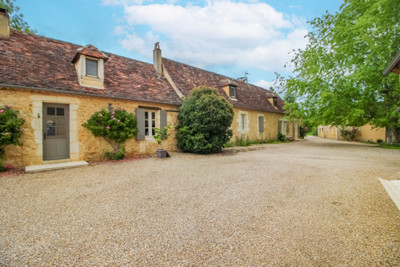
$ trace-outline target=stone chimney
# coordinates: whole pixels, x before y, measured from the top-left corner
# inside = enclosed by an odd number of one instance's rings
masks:
[[[162,61],[161,50],[159,44],[159,42],[157,42],[154,47],[153,54],[153,64],[157,73],[161,74],[163,73],[162,66]]]
[[[9,21],[9,17],[8,13],[6,9],[0,8],[0,37],[8,37],[10,36]]]

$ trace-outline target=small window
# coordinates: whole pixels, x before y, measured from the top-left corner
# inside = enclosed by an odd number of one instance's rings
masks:
[[[93,76],[97,77],[98,75],[98,62],[99,61],[87,58],[86,59],[86,76]]]
[[[241,129],[244,130],[245,130],[246,118],[246,114],[241,114]]]
[[[236,86],[232,85],[229,85],[229,95],[231,98],[235,98],[236,100]]]
[[[154,136],[154,129],[152,128],[156,127],[156,118],[155,111],[145,111],[145,136],[150,136],[150,137]]]
[[[259,122],[259,133],[263,133],[264,131],[264,118],[263,116],[259,116],[258,118]]]

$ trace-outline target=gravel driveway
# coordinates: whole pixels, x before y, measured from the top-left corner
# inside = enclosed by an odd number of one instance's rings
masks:
[[[260,150],[235,153],[232,149],[218,155],[204,156],[185,154],[173,154],[172,158],[164,160],[153,158],[113,164],[103,164],[75,169],[0,178],[0,265],[136,265],[190,266],[287,265],[301,266],[310,265],[326,265],[400,266],[400,212],[387,194],[377,178],[396,179],[400,168],[400,150],[386,150],[362,144],[348,143],[309,138],[309,140],[277,145],[262,145]]]

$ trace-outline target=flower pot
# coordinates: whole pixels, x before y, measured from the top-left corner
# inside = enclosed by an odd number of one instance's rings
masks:
[[[157,152],[157,158],[166,158],[168,154],[167,150],[163,149],[158,149]]]

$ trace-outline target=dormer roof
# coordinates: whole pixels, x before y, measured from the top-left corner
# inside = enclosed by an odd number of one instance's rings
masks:
[[[75,50],[77,51],[72,61],[72,63],[74,63],[78,60],[80,55],[84,55],[92,57],[99,59],[104,59],[105,62],[108,58],[108,56],[97,48],[90,44],[83,47],[81,47]]]

